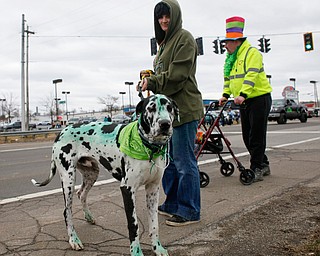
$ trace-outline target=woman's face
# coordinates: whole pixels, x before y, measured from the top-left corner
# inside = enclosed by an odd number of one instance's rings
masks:
[[[168,31],[168,29],[170,21],[170,15],[164,15],[158,19],[158,21],[160,25],[162,30],[166,32]]]

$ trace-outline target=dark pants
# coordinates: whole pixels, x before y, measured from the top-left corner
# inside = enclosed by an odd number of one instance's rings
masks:
[[[266,143],[266,138],[268,118],[269,113],[271,106],[272,100],[270,94],[266,94],[261,96],[246,100],[244,105],[241,107],[240,111],[241,117],[242,135],[245,145],[250,154],[250,169],[254,170],[256,168],[262,169],[264,164],[269,164],[267,156],[265,155]]]

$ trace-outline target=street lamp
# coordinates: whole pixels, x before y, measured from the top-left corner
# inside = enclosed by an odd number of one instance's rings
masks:
[[[65,98],[66,110],[66,121],[68,121],[68,114],[67,99],[67,95],[70,94],[70,91],[62,91],[62,94],[65,94]]]
[[[124,96],[123,95],[127,93],[125,92],[120,92],[118,93],[122,95],[122,105],[123,115],[124,113]]]
[[[126,85],[129,85],[129,112],[131,108],[131,98],[130,85],[133,85],[133,82],[125,82]]]
[[[296,82],[295,84],[296,80],[295,78],[291,78],[288,80],[293,81],[294,85],[294,87],[293,85],[295,91],[296,88]]]
[[[271,80],[272,76],[270,75],[266,75],[266,76],[268,79],[270,84],[271,84]]]
[[[315,103],[315,107],[319,107],[319,103],[317,89],[317,84],[316,86],[317,82],[317,81],[312,80],[312,81],[309,82],[313,84],[314,84],[314,93]]]
[[[56,107],[56,120],[58,120],[58,105],[57,90],[57,83],[61,83],[62,81],[62,79],[56,79],[52,81],[54,82],[53,83],[55,86],[55,101],[56,105],[55,103]]]

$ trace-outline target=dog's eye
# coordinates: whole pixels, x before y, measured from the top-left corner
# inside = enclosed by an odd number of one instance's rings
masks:
[[[154,103],[150,104],[148,107],[148,111],[152,112],[156,112],[156,104]]]
[[[168,105],[167,108],[168,112],[172,112],[173,109],[172,105]]]

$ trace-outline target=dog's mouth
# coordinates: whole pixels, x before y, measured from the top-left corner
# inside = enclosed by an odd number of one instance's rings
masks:
[[[172,135],[172,129],[165,130],[161,130],[161,129],[156,132],[152,134],[147,134],[146,137],[149,142],[149,143],[154,144],[158,144],[162,145],[167,144]]]
[[[168,142],[172,135],[172,129],[167,129],[169,130],[164,130],[166,131],[161,130],[154,136],[152,136],[149,138],[151,142],[155,143],[156,144],[166,144]]]
[[[149,141],[150,144],[159,145],[163,145],[167,144],[171,136],[156,136],[158,137],[153,137],[152,140]]]

